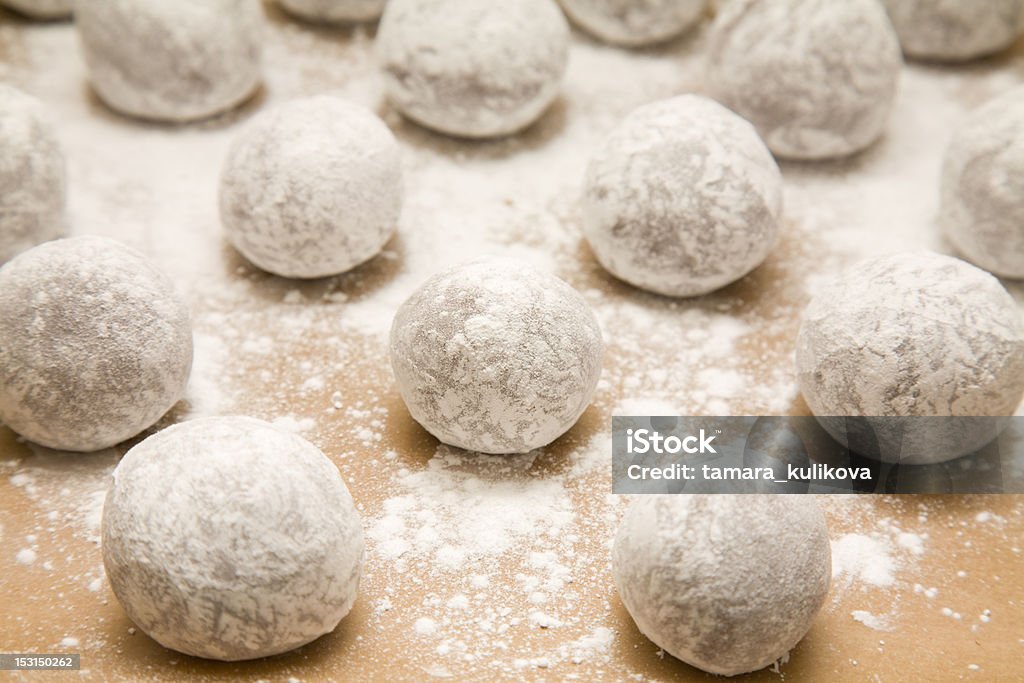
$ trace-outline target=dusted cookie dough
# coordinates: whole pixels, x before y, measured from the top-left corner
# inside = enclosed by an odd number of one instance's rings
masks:
[[[641,632],[671,655],[708,672],[730,676],[765,668],[786,654],[805,636],[827,595],[831,574],[831,552],[824,515],[812,496],[750,495],[640,495],[628,508],[613,545],[613,577],[622,600]]]
[[[844,156],[864,149],[881,136],[891,109],[902,65],[898,40],[880,0],[733,0],[724,5],[711,30],[708,87],[712,97],[753,123],[776,156],[797,159],[822,159]]]
[[[115,470],[103,510],[102,543],[104,567],[112,589],[131,620],[162,645],[193,656],[232,661],[250,659],[287,652],[332,631],[354,604],[362,568],[364,543],[359,515],[337,468],[317,448],[300,437],[259,420],[241,417],[216,417],[185,422],[162,431],[129,450]]]
[[[571,428],[589,404],[600,375],[603,346],[598,323],[583,297],[562,280],[517,261],[505,259],[484,259],[444,271],[428,280],[399,309],[392,325],[390,341],[391,360],[400,392],[413,418],[442,442],[469,450],[491,453],[521,453],[547,445]]]
[[[977,109],[956,131],[946,153],[943,170],[941,221],[948,239],[968,260],[1000,276],[1024,279],[1024,87],[1017,87]]]
[[[49,116],[40,102],[14,88],[0,84],[0,265],[22,252],[40,243],[60,237],[65,233],[66,177],[64,155]]]
[[[65,19],[71,16],[73,0],[0,0],[0,4],[25,16],[36,19],[45,20]]]
[[[930,60],[949,61],[963,61],[995,53],[1010,46],[1018,38],[1024,7],[1024,0],[883,0],[900,40],[903,51],[908,57]]]
[[[99,237],[77,237],[45,243],[24,253],[0,268],[0,421],[26,438],[48,447],[74,451],[92,451],[112,446],[150,427],[182,397],[192,365],[192,335],[188,311],[169,280],[140,253],[112,240]]]
[[[390,100],[404,115],[429,128],[452,135],[473,138],[497,137],[517,132],[537,120],[557,96],[568,61],[569,31],[565,18],[553,0],[518,0],[514,2],[482,2],[478,0],[389,0],[377,32],[377,50]]]
[[[707,0],[560,0],[561,5],[568,16],[576,23],[595,36],[609,43],[632,47],[644,46],[666,41],[683,33],[695,25],[701,17],[707,4]]]
[[[112,108],[130,116],[172,122],[181,122],[205,118],[235,107],[251,96],[260,82],[260,36],[263,19],[259,0],[103,0],[76,3],[75,21],[92,85],[102,100]]]
[[[831,416],[879,416],[872,423],[880,440],[877,453],[863,453],[892,463],[923,464],[947,461],[978,449],[995,436],[993,419],[971,420],[975,416],[1012,416],[1024,393],[1024,325],[1013,299],[994,277],[958,259],[927,252],[890,255],[863,261],[820,289],[805,311],[797,339],[796,362],[798,383],[808,406],[825,428],[840,441],[846,443],[845,421]],[[955,416],[963,419],[922,420],[920,416]]]
[[[228,239],[247,258],[262,269],[287,277],[312,278],[342,273],[377,255],[394,232],[403,202],[400,150],[388,127],[369,110],[334,96],[323,95],[289,102],[256,117],[236,139],[230,150],[222,174],[220,194],[221,215]]]
[[[330,23],[343,23],[373,21],[379,18],[387,0],[278,0],[281,6],[290,13],[307,21]]]
[[[778,166],[752,126],[714,101],[696,95],[686,95],[644,106],[631,113],[604,143],[588,166],[583,202],[584,232],[599,262],[613,274],[633,285],[669,296],[694,296],[713,291],[744,276],[762,262],[774,244],[782,205],[782,181]]]

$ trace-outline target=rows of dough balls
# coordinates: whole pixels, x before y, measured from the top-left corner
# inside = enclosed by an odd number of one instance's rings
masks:
[[[687,94],[633,111],[597,150],[587,172],[582,205],[586,237],[604,268],[639,288],[677,297],[704,295],[743,277],[767,258],[782,220],[782,178],[774,157],[812,159],[850,155],[882,135],[902,62],[894,28],[878,0],[764,2],[733,0],[720,8],[709,39],[708,98]],[[249,418],[211,418],[169,427],[132,448],[118,467],[104,512],[103,555],[111,585],[130,617],[161,644],[204,658],[245,659],[287,651],[332,630],[352,607],[363,562],[363,536],[352,499],[331,461],[304,440]],[[119,443],[152,426],[184,393],[193,346],[188,311],[168,280],[139,253],[100,237],[51,240],[65,232],[63,158],[42,105],[12,88],[0,89],[1,170],[0,285],[0,420],[26,438],[56,448],[89,451]],[[480,452],[515,453],[545,446],[570,428],[590,403],[600,372],[603,340],[583,297],[559,279],[513,261],[489,260],[459,266],[429,279],[396,313],[389,346],[397,384],[412,416],[444,443]],[[1024,392],[1024,334],[1014,302],[993,277],[957,259],[922,252],[874,259],[850,269],[811,301],[796,341],[799,387],[816,415],[1003,415],[1012,413]],[[813,499],[647,498],[631,508],[615,541],[614,574],[624,602],[643,632],[672,654],[709,671],[730,674],[765,667],[802,639],[828,590],[828,535]],[[224,164],[220,197],[222,222],[230,242],[258,267],[286,277],[317,277],[344,272],[376,255],[394,232],[402,206],[400,148],[385,124],[367,110],[333,96],[292,101],[256,116],[237,137]],[[389,98],[406,117],[440,132],[471,139],[512,134],[536,121],[557,95],[568,57],[568,25],[552,0],[486,4],[472,0],[390,0],[385,8],[376,43]],[[259,85],[259,5],[248,0],[111,2],[76,5],[76,20],[93,87],[112,109],[141,118],[184,122],[213,115],[245,101]],[[953,139],[943,180],[943,220],[951,240],[969,259],[1001,275],[1024,276],[1017,143],[1024,121],[1024,95],[1016,90],[979,110]],[[905,54],[953,61],[1003,49],[1017,34],[1019,2],[979,2],[975,13],[959,12],[952,2],[888,0]],[[650,44],[686,32],[705,12],[703,1],[562,0],[566,14],[597,37],[623,45]],[[374,19],[385,3],[281,0],[287,11],[318,22]],[[913,453],[882,449],[881,457],[920,463],[955,457],[980,445],[970,432]],[[744,541],[730,552],[699,544],[709,529]],[[729,615],[717,598],[742,592],[752,609],[741,618]],[[23,11],[60,14],[60,3],[5,0]],[[786,566],[771,568],[755,548],[783,546]],[[764,591],[766,572],[796,577],[787,590]],[[227,490],[240,492],[237,502],[207,524]],[[674,567],[673,585],[650,590],[665,567]],[[263,553],[269,538],[288,553]]]

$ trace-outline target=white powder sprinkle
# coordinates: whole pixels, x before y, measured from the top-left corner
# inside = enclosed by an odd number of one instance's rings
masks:
[[[880,539],[866,535],[849,533],[832,542],[833,580],[860,581],[871,586],[886,587],[893,585],[895,581],[895,562],[886,544]]]
[[[15,557],[16,563],[27,566],[31,565],[37,560],[37,554],[32,548],[26,548],[19,550]]]

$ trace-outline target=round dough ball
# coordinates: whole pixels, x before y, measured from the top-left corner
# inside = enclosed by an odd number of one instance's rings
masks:
[[[630,47],[650,45],[666,41],[679,35],[691,28],[699,21],[707,5],[707,0],[560,0],[561,5],[568,16],[577,24],[593,35],[609,43]]]
[[[308,21],[330,23],[344,23],[374,21],[380,17],[387,0],[279,0],[282,7],[291,14]]]
[[[881,135],[893,104],[903,60],[896,35],[880,0],[777,0],[732,0],[722,8],[711,29],[708,86],[713,97],[754,124],[769,147],[779,157],[798,159],[822,159],[844,156],[864,149]]]
[[[512,259],[482,259],[444,271],[428,280],[398,310],[391,329],[390,344],[391,362],[400,392],[413,418],[442,442],[468,450],[497,454],[526,452],[547,445],[572,427],[590,402],[600,376],[603,347],[599,324],[582,296],[562,280]]]
[[[23,15],[34,19],[47,20],[65,19],[71,16],[73,0],[0,0],[0,4]]]
[[[376,256],[394,233],[401,209],[402,197],[401,159],[398,144],[385,124],[369,110],[333,96],[324,95],[292,101],[257,116],[234,141],[223,168],[220,192],[221,215],[228,240],[247,258],[262,269],[287,277],[312,278],[342,273]]]
[[[669,654],[707,672],[730,676],[765,668],[789,652],[805,636],[827,595],[831,574],[831,553],[825,518],[814,498],[807,496],[749,494],[745,495],[640,495],[626,512],[613,545],[613,576],[622,600],[641,632]]]
[[[1024,17],[1024,0],[883,0],[898,35],[904,54],[910,57],[928,60],[951,61],[963,61],[995,53],[1010,46],[1019,35],[1021,21]]]
[[[941,223],[950,242],[970,261],[1003,277],[1024,278],[1024,87],[1017,87],[983,106],[971,114],[965,123],[958,127],[947,150],[943,167]]]
[[[686,95],[644,106],[632,112],[604,143],[588,166],[583,202],[584,232],[599,262],[615,276],[638,287],[669,296],[694,296],[713,291],[746,275],[764,260],[776,240],[777,225],[782,209],[782,177],[772,156],[750,124],[709,98]]]
[[[891,463],[926,464],[946,461],[976,450],[994,437],[993,419],[971,420],[976,416],[1012,416],[1024,393],[1024,326],[1014,300],[993,276],[958,259],[928,252],[889,255],[861,262],[819,290],[805,311],[797,339],[796,364],[799,385],[808,406],[825,428],[842,443],[848,442],[844,417],[868,417],[879,440],[877,453],[862,453]],[[950,416],[943,420],[921,420],[922,416]]]
[[[126,115],[161,121],[181,122],[205,118],[233,108],[251,96],[260,83],[260,52],[262,11],[258,0],[104,0],[76,3],[75,21],[92,85],[99,97],[112,108]]]
[[[92,451],[115,445],[150,427],[183,396],[192,364],[192,336],[188,310],[169,279],[139,252],[110,239],[88,236],[51,241],[29,250],[0,268],[0,421],[28,439],[51,448],[74,451]]]
[[[38,244],[65,235],[66,178],[64,154],[48,114],[40,102],[14,88],[0,84],[0,264]]]
[[[570,33],[565,18],[553,0],[518,0],[514,2],[482,2],[478,0],[389,0],[377,33],[377,48],[389,99],[404,115],[422,125],[443,133],[470,138],[496,137],[514,133],[535,122],[556,98],[567,66]]]
[[[128,452],[115,470],[102,517],[102,554],[106,573],[113,591],[131,620],[161,645],[194,656],[231,661],[259,658],[289,651],[334,630],[355,602],[362,567],[364,543],[359,514],[338,470],[320,450],[302,438],[263,421],[242,417],[213,417],[178,424],[151,436]]]

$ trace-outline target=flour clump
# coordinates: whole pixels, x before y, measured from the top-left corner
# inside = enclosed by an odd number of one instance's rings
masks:
[[[776,156],[797,159],[822,159],[844,156],[866,148],[882,134],[891,110],[903,61],[897,37],[880,0],[732,0],[723,6],[711,29],[708,86],[711,96],[753,123]]]
[[[243,417],[214,417],[182,423],[155,434],[130,450],[115,469],[102,516],[102,547],[104,567],[112,589],[131,620],[163,646],[194,656],[232,661],[269,656],[292,650],[332,631],[353,606],[362,570],[364,541],[360,518],[348,489],[334,464],[318,448],[296,435],[262,421]]]
[[[621,599],[641,632],[669,654],[707,672],[729,676],[763,669],[787,654],[805,636],[827,595],[831,577],[831,551],[824,515],[813,497],[789,495],[640,495],[627,510],[613,544],[613,577]]]
[[[874,451],[861,453],[884,461],[917,464],[941,462],[975,451],[996,436],[997,417],[1013,415],[1024,393],[1024,326],[1014,300],[993,276],[958,259],[926,251],[891,255],[862,261],[819,290],[805,311],[797,339],[796,362],[798,384],[810,410],[833,436],[845,443],[864,427],[871,427]],[[849,416],[867,420],[850,421]]]
[[[413,418],[442,442],[469,450],[490,453],[519,453],[545,446],[568,430],[588,406],[600,376],[603,345],[598,323],[583,297],[564,281],[514,260],[490,258],[451,268],[429,279],[399,309],[393,323],[390,340],[391,360],[398,388]]]
[[[560,4],[571,19],[591,34],[609,43],[630,47],[644,46],[664,42],[681,34],[695,25],[702,16],[708,0],[560,0]]]
[[[991,101],[969,115],[968,120],[957,128],[945,155],[942,179],[942,201],[940,219],[948,239],[968,260],[998,275],[1013,278],[1024,278],[1024,87],[1017,87]]]
[[[584,233],[599,262],[616,277],[639,287],[670,296],[694,296],[710,292],[743,277],[763,261],[774,244],[782,208],[782,180],[777,164],[750,124],[715,102],[700,96],[686,95],[640,107],[612,132],[591,161],[586,174],[583,203]]]
[[[324,95],[289,102],[256,117],[234,141],[223,168],[220,192],[221,216],[228,240],[247,258],[262,269],[287,277],[312,278],[333,275],[349,270],[375,256],[393,234],[401,211],[402,195],[401,159],[398,145],[387,126],[369,110],[334,96]]]
[[[113,109],[130,116],[161,121],[180,122],[205,118],[233,108],[251,96],[260,82],[260,36],[263,18],[259,0],[101,0],[76,3],[75,22],[92,86],[101,99]]]
[[[377,31],[377,51],[389,99],[404,115],[426,127],[447,134],[471,138],[496,137],[515,133],[537,120],[557,96],[567,65],[570,35],[567,22],[554,0],[518,0],[514,2],[482,2],[478,0],[389,0]]]
[[[183,396],[192,365],[192,334],[188,310],[169,279],[139,252],[110,239],[89,236],[52,241],[29,250],[0,268],[0,422],[28,439],[51,448],[75,451],[92,451],[115,445],[150,427]]]
[[[12,87],[0,84],[0,265],[22,252],[40,243],[60,237],[66,232],[65,210],[67,189],[64,154],[49,114],[38,100]]]
[[[1024,13],[1024,0],[901,0],[883,0],[900,40],[903,51],[908,57],[930,60],[957,62],[992,54],[1009,47],[1018,37]]]

